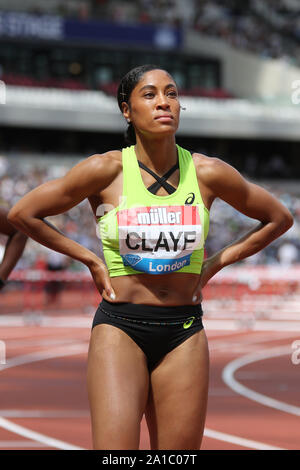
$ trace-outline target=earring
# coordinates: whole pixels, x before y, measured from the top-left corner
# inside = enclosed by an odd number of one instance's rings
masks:
[[[127,119],[127,123],[130,124],[131,123],[130,119]]]

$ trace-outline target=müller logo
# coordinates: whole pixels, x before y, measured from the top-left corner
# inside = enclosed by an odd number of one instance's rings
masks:
[[[117,215],[119,226],[145,226],[143,227],[152,226],[163,226],[200,225],[201,223],[199,213],[197,206],[181,206],[175,205],[173,206],[163,206],[133,207],[119,211]]]
[[[0,104],[1,104],[5,105],[6,103],[6,86],[4,82],[0,80]]]
[[[137,214],[138,224],[146,225],[157,224],[180,224],[181,222],[180,215],[181,217],[181,211],[177,211],[175,212],[169,211],[165,208],[154,208],[147,212],[141,212]]]

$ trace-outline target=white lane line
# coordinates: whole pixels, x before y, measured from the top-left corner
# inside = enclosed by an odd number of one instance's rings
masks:
[[[31,439],[31,440],[40,442],[44,444],[49,447],[52,447],[63,450],[83,450],[82,448],[69,444],[60,440],[55,439],[45,435],[32,431],[29,429],[11,422],[4,418],[0,417],[0,427],[1,427],[9,431],[27,438]]]
[[[300,332],[300,321],[274,321],[252,320],[248,323],[247,321],[243,322],[243,321],[239,319],[235,320],[219,320],[207,319],[203,316],[203,323],[206,329],[210,330],[245,331],[285,331]]]
[[[285,449],[273,446],[252,440],[247,439],[236,436],[229,434],[216,431],[211,429],[205,428],[204,433],[205,436],[211,438],[218,440],[235,444],[244,447],[259,450],[285,450]]]
[[[74,343],[76,344],[65,345],[52,351],[41,351],[30,353],[25,355],[19,356],[13,358],[7,359],[6,364],[0,366],[0,371],[13,367],[43,360],[51,359],[61,357],[86,353],[88,348],[87,343]]]
[[[19,327],[34,328],[38,327],[55,328],[91,328],[93,320],[91,316],[73,317],[63,317],[40,316],[36,316],[36,321],[29,324],[26,320],[26,314],[22,315],[15,314],[17,315],[1,315],[0,320],[0,327]]]
[[[300,417],[300,407],[288,404],[284,402],[272,398],[252,390],[238,382],[234,377],[234,373],[243,366],[263,360],[289,354],[291,354],[292,351],[290,346],[286,346],[282,347],[276,347],[246,355],[236,359],[227,364],[222,373],[222,379],[229,387],[237,393],[263,405],[295,415]]]
[[[55,358],[81,354],[87,352],[87,343],[80,343],[65,346],[57,349],[54,351],[49,351],[35,352],[24,356],[20,356],[8,360],[6,364],[0,367],[0,371],[6,369],[17,366],[42,360],[52,359]],[[29,429],[11,422],[0,416],[0,427],[1,427],[9,431],[22,436],[42,443],[47,446],[57,448],[63,450],[83,450],[83,448],[69,444],[63,441],[52,438],[43,434],[32,431]]]
[[[226,331],[209,329],[205,332],[207,332],[208,339],[213,338],[224,337],[228,336],[233,337],[241,332],[237,331],[233,333],[230,331]]]
[[[53,418],[57,419],[70,418],[83,418],[91,416],[88,410],[74,410],[76,411],[68,410],[63,411],[59,410],[53,410],[49,411],[45,410],[26,410],[8,409],[0,410],[0,416],[7,418]]]
[[[274,342],[284,340],[291,338],[295,338],[295,334],[284,332],[271,332],[271,337],[269,332],[264,334],[256,332],[250,332],[245,336],[240,336],[240,334],[236,335],[228,340],[227,338],[213,339],[209,340],[209,346],[210,350],[215,352],[225,350],[222,352],[232,352],[232,348],[239,348],[244,349],[245,354],[248,348],[253,345],[260,348],[266,344],[264,343]]]
[[[0,449],[3,448],[14,448],[12,449],[21,448],[37,448],[41,447],[43,448],[46,446],[45,445],[39,442],[27,441],[15,441],[11,440],[3,441],[4,440],[0,441]]]
[[[23,348],[33,346],[43,346],[41,347],[50,346],[59,346],[69,344],[78,344],[78,341],[82,341],[82,339],[74,338],[49,339],[37,338],[23,339],[7,338],[5,341],[7,345],[7,349],[18,348]]]

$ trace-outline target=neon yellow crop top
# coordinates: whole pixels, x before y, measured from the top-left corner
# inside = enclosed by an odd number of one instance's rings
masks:
[[[176,191],[169,195],[163,196],[158,196],[148,191],[143,182],[135,151],[134,146],[122,149],[123,175],[123,194],[119,205],[98,219],[99,232],[102,242],[104,257],[111,277],[126,275],[147,273],[155,275],[160,274],[182,272],[200,274],[204,255],[204,243],[208,233],[209,225],[209,212],[203,203],[200,192],[191,153],[177,145],[178,152],[180,179]]]

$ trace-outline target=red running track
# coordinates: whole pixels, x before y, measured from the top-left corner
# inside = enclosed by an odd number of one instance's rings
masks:
[[[202,449],[300,449],[300,409],[299,384],[300,364],[296,363],[298,358],[296,346],[300,349],[300,322],[284,320],[259,320],[249,326],[240,324],[230,318],[215,319],[211,315],[204,322],[209,342],[211,363],[210,370],[210,385],[207,417]],[[92,318],[89,314],[83,315],[53,316],[48,313],[44,316],[28,317],[20,315],[0,316],[2,357],[6,346],[6,364],[0,365],[1,386],[0,425],[0,449],[91,449],[91,434],[86,385],[86,360]],[[140,449],[149,449],[149,441],[146,423],[142,420]]]

